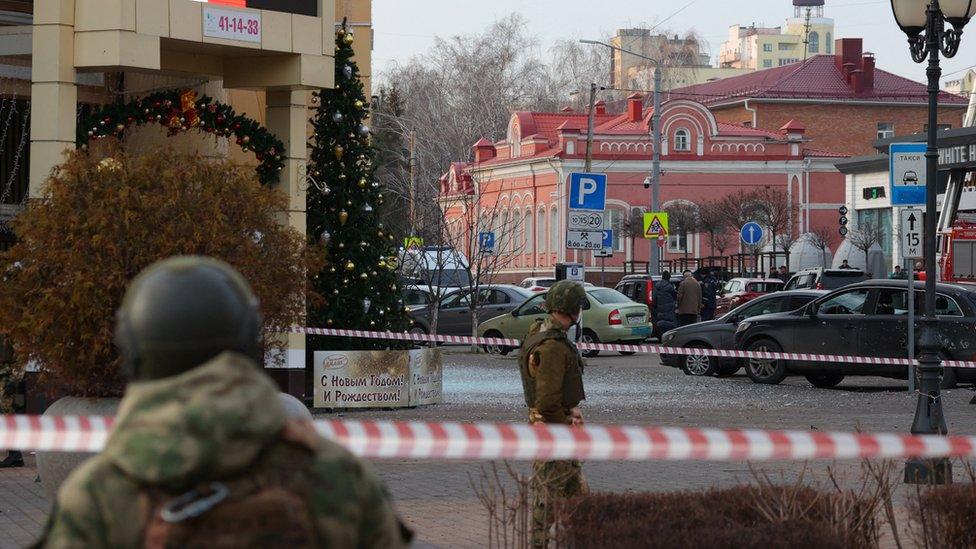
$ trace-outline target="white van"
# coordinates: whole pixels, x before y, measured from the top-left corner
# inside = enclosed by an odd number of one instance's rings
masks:
[[[425,246],[418,249],[401,250],[400,265],[400,276],[421,280],[424,285],[440,287],[471,287],[471,282],[469,272],[469,264],[465,256],[452,247],[448,246]]]

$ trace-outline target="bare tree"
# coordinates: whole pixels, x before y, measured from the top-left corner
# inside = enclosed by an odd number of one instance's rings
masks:
[[[779,237],[786,235],[792,235],[787,240],[791,245],[796,239],[793,235],[793,221],[796,217],[797,210],[796,206],[788,197],[785,191],[767,186],[757,189],[753,195],[755,206],[756,221],[765,227],[769,229],[772,252],[776,252],[777,246],[782,244]]]
[[[664,209],[668,214],[668,218],[669,230],[671,234],[685,237],[686,241],[684,249],[686,259],[690,254],[690,244],[688,241],[688,236],[698,231],[700,220],[699,208],[695,204],[685,201],[676,200],[667,205]]]
[[[728,218],[723,208],[723,204],[717,200],[712,201],[707,201],[699,204],[699,212],[698,225],[700,230],[708,235],[710,248],[714,251],[718,251],[720,255],[723,255],[729,244],[727,233],[729,229]]]
[[[856,230],[850,232],[847,236],[847,238],[853,247],[863,252],[865,259],[865,271],[868,271],[869,265],[868,259],[870,249],[876,244],[880,245],[884,240],[885,236],[883,228],[879,225],[869,222],[865,222],[859,226]]]
[[[812,230],[804,235],[805,240],[820,251],[821,260],[823,268],[828,268],[827,261],[828,255],[836,244],[838,236],[836,232],[829,227],[821,226]]]

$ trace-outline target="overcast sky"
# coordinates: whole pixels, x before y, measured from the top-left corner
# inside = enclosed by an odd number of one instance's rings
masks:
[[[381,76],[383,69],[395,61],[406,61],[425,52],[439,35],[443,37],[480,32],[493,21],[513,12],[519,12],[528,20],[530,30],[538,35],[538,48],[544,51],[556,40],[585,38],[596,39],[611,35],[620,27],[661,24],[660,28],[682,34],[694,28],[707,42],[714,60],[732,24],[780,26],[793,14],[792,0],[477,0],[373,0],[375,39],[373,76]],[[826,0],[825,16],[835,19],[836,37],[862,37],[865,42],[865,50],[877,53],[879,68],[919,81],[925,80],[924,66],[911,62],[905,37],[894,22],[889,0]],[[954,77],[950,73],[976,64],[976,27],[963,35],[962,48],[955,58],[943,62],[944,79]]]

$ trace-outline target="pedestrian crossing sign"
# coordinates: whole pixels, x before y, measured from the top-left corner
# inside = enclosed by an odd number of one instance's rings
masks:
[[[424,243],[423,238],[414,236],[404,237],[404,248],[408,250],[419,251],[423,247]]]
[[[643,214],[643,237],[648,239],[662,237],[666,237],[669,233],[669,229],[668,216],[667,212],[648,212]]]

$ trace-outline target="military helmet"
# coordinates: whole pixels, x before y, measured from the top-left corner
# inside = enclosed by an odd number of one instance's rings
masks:
[[[135,380],[151,380],[177,375],[201,365],[224,351],[234,351],[247,355],[260,363],[262,359],[261,331],[262,321],[257,298],[243,277],[229,265],[216,259],[196,256],[182,256],[159,261],[142,271],[130,284],[117,315],[115,339],[123,358],[123,365],[128,378]]]
[[[585,289],[581,283],[567,280],[562,280],[553,285],[549,290],[545,299],[545,303],[546,309],[550,312],[560,312],[571,315],[578,313],[587,300]]]

